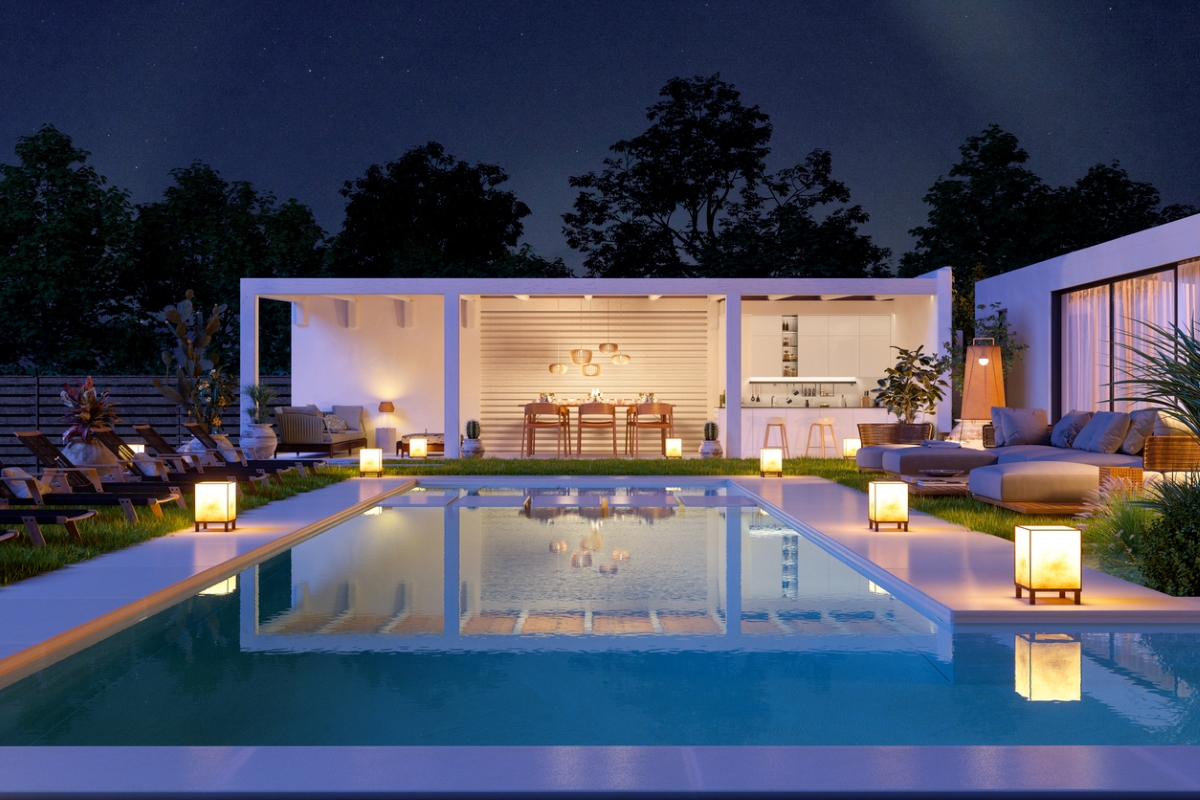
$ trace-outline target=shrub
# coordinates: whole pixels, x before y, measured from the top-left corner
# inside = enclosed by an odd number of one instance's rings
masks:
[[[1195,473],[1187,473],[1157,483],[1146,505],[1159,513],[1145,530],[1141,543],[1135,549],[1137,562],[1150,588],[1175,596],[1200,596],[1200,477]]]
[[[1108,478],[1086,498],[1080,526],[1084,533],[1085,547],[1096,556],[1103,571],[1139,583],[1146,582],[1138,570],[1137,559],[1146,530],[1155,518],[1156,512],[1146,504],[1147,496],[1143,490],[1134,488],[1129,482],[1119,478]]]

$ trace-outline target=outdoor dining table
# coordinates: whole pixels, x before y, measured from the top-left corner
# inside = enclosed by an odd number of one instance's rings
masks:
[[[551,402],[559,407],[560,413],[568,418],[568,427],[567,445],[568,455],[570,451],[569,432],[570,427],[569,422],[570,409],[579,407],[585,404],[596,402],[609,403],[620,408],[627,408],[626,425],[628,430],[631,423],[629,411],[648,402],[659,402],[647,400],[630,400],[624,399],[610,400],[591,398],[571,398],[562,400],[540,401],[530,401],[534,402]],[[530,441],[529,449],[529,455],[535,455],[534,441]],[[529,403],[519,403],[517,407],[524,409]]]

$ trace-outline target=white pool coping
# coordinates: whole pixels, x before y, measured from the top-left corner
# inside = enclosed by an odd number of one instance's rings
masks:
[[[0,793],[152,793],[597,792],[996,792],[1055,791],[1171,793],[1200,791],[1200,747],[1081,746],[1039,747],[73,747],[0,747]],[[818,478],[510,477],[483,479],[450,476],[421,478],[423,483],[447,485],[604,486],[733,485],[759,498],[769,510],[927,614],[954,624],[1152,624],[1200,622],[1200,600],[1172,598],[1090,571],[1085,579],[1085,606],[1025,605],[1011,596],[1011,544],[916,512],[908,533],[866,531],[863,494]],[[300,533],[333,514],[362,507],[402,488],[411,478],[354,479],[244,513],[236,532],[179,532],[0,589],[0,658],[15,656],[181,584],[221,573],[260,548]]]

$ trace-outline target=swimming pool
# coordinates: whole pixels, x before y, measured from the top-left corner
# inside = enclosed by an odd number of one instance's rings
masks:
[[[0,691],[0,745],[590,745],[1197,744],[1200,721],[1194,689],[1200,679],[1199,637],[1194,630],[950,629],[929,619],[734,491],[680,487],[654,489],[434,489],[406,493]]]

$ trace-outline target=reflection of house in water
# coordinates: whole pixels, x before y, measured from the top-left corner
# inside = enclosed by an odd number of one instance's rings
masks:
[[[1135,633],[1086,633],[1081,636],[1083,646],[1082,691],[1138,724],[1148,727],[1162,727],[1176,725],[1183,710],[1178,700],[1191,698],[1195,690],[1188,682],[1177,677],[1171,664],[1167,663],[1163,653],[1155,650],[1150,641],[1154,637]]]

